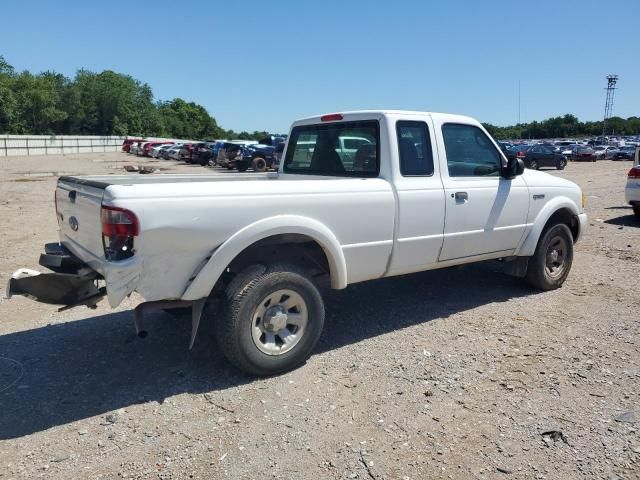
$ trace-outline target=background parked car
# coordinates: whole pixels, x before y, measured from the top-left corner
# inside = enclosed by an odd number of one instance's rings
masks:
[[[141,141],[142,141],[142,139],[136,138],[128,138],[123,141],[122,147],[122,151],[126,152],[130,152],[130,148],[133,143],[137,143]]]
[[[586,146],[579,146],[574,149],[572,154],[571,154],[570,158],[575,161],[588,161],[595,162],[596,158],[594,150],[590,147]]]
[[[623,146],[617,150],[615,154],[612,158],[614,160],[633,160],[635,153],[635,146]]]
[[[607,156],[608,153],[618,149],[615,146],[601,145],[593,147],[594,151],[594,154],[598,160],[610,158],[612,158],[613,154],[610,154],[610,156]]]
[[[189,162],[194,164],[207,165],[212,157],[212,153],[211,146],[214,144],[211,142],[202,142],[194,144],[191,152],[191,156]]]
[[[172,160],[179,160],[180,158],[180,152],[183,146],[183,143],[177,143],[168,149],[164,152],[163,157],[164,158]]]
[[[570,144],[561,147],[561,152],[559,152],[567,158],[570,158],[573,154],[575,149],[580,145],[577,144]]]
[[[163,145],[166,142],[148,142],[144,143],[141,151],[143,156],[147,157],[151,157],[151,153],[153,148]]]
[[[250,168],[257,172],[263,172],[268,168],[272,168],[274,157],[274,151],[277,145],[282,144],[286,141],[285,137],[270,136],[259,140],[258,145],[248,145],[242,149],[242,161],[236,161],[236,168],[240,171],[245,171]]]
[[[185,161],[189,164],[192,155],[193,145],[192,143],[184,143],[179,151],[178,160]]]
[[[175,144],[172,142],[167,142],[156,146],[151,149],[151,155],[149,155],[153,158],[162,158],[161,153],[165,150],[169,148]]]
[[[537,144],[519,148],[516,152],[516,157],[523,160],[526,168],[537,170],[541,167],[553,167],[559,170],[565,169],[567,162],[565,156],[560,153],[554,151],[546,145]]]
[[[159,152],[158,158],[161,158],[167,160],[169,159],[169,151],[170,149],[175,147],[176,146],[175,142],[174,144],[169,144],[162,147]]]
[[[128,152],[128,153],[133,154],[137,154],[141,144],[141,142],[133,142],[130,146]]]
[[[216,160],[216,164],[222,167],[230,169],[236,168],[236,161],[242,161],[243,157],[243,148],[245,145],[237,143],[226,142],[218,149],[218,156]]]

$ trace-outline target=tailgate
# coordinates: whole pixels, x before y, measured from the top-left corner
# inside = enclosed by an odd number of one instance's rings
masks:
[[[104,257],[104,251],[102,241],[101,207],[104,190],[107,185],[100,182],[92,182],[72,177],[61,177],[58,182],[55,195],[57,216],[60,232],[60,242],[66,247],[77,255],[82,258],[87,251],[98,257]]]

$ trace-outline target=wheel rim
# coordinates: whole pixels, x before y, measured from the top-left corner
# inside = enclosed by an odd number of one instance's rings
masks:
[[[537,162],[533,161],[531,161],[530,164],[530,169],[537,169]]]
[[[261,170],[265,168],[266,168],[266,162],[263,160],[260,160],[256,161],[256,169]]]
[[[257,348],[262,352],[269,355],[282,355],[294,348],[300,341],[304,335],[308,321],[308,309],[306,303],[300,294],[290,289],[283,289],[272,293],[265,297],[259,304],[252,317],[252,338]]]
[[[546,255],[545,270],[548,275],[553,278],[561,276],[565,270],[568,248],[566,240],[560,236],[554,236],[551,240],[547,249]]]

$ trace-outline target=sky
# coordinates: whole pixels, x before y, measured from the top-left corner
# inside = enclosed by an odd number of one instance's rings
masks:
[[[522,123],[572,112],[581,120],[600,120],[603,115],[607,74],[620,75],[612,114],[626,118],[640,113],[640,0],[628,0],[446,1],[411,0],[379,1],[247,1],[219,2],[199,0],[163,1],[111,0],[107,2],[3,0],[0,54],[18,70],[55,71],[71,77],[81,68],[97,71],[108,69],[127,74],[151,86],[157,100],[179,97],[202,104],[224,129],[286,132],[294,119],[321,113],[365,109],[404,109],[465,114],[496,125],[510,125],[518,122],[518,104]]]

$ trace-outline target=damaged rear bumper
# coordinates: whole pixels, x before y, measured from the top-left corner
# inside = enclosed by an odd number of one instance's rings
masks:
[[[42,273],[34,270],[22,269],[15,272],[9,280],[6,290],[6,297],[10,298],[15,295],[21,295],[42,303],[61,305],[61,310],[83,305],[94,308],[97,304],[106,294],[106,287],[100,285],[103,277],[79,259],[63,246],[57,243],[45,244],[45,253],[41,254],[39,263],[54,273]]]

